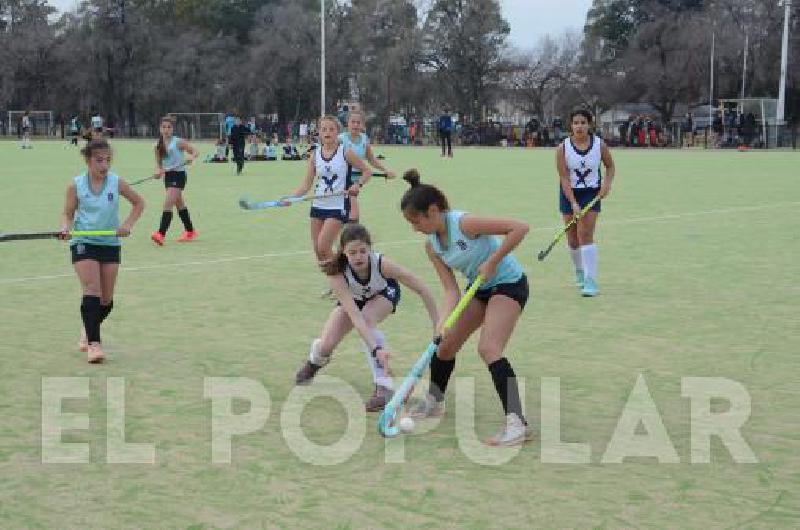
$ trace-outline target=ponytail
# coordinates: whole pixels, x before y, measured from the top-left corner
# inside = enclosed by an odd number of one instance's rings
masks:
[[[418,170],[414,169],[410,169],[404,173],[403,178],[410,186],[403,196],[401,202],[401,211],[411,211],[415,213],[426,213],[431,205],[436,205],[440,211],[446,211],[450,209],[448,201],[444,193],[434,186],[427,184],[423,184]]]

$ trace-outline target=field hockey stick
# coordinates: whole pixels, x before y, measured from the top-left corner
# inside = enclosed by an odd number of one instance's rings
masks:
[[[578,221],[581,218],[595,205],[600,198],[599,193],[582,209],[579,216],[574,216],[572,220],[561,230],[556,235],[553,241],[549,244],[547,248],[538,253],[538,261],[543,261],[547,256],[563,237]]]
[[[243,198],[239,200],[239,205],[242,209],[249,210],[259,210],[280,207],[290,206],[295,203],[340,196],[344,195],[347,192],[341,191],[335,193],[319,195],[291,196],[283,197],[277,200],[258,202],[253,202]]]
[[[399,428],[396,424],[397,417],[404,403],[430,363],[444,337],[440,333],[431,341],[426,350],[413,366],[398,390],[383,410],[378,419],[378,432],[385,437],[395,437],[399,432]],[[453,310],[445,322],[443,333],[447,332],[457,321],[484,281],[482,277],[478,276]]]
[[[43,231],[39,232],[7,233],[0,233],[0,242],[30,240],[57,239],[62,236],[62,231]],[[98,231],[74,231],[70,233],[71,237],[113,237],[117,235],[117,230],[100,230]]]
[[[144,183],[148,181],[157,179],[158,175],[154,174],[154,175],[149,176],[129,183],[130,186],[136,186]],[[170,168],[165,168],[164,171],[166,172],[170,171],[174,171],[180,168],[185,167],[185,164],[181,164]]]

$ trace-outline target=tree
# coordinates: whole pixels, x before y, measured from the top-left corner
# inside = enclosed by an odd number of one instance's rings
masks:
[[[490,106],[493,99],[492,89],[497,85],[502,56],[510,28],[502,16],[498,0],[436,0],[427,15],[425,26],[426,64],[436,72],[441,87],[446,87],[443,96],[446,103],[448,92],[457,109],[466,114],[468,119],[480,120],[484,106]]]

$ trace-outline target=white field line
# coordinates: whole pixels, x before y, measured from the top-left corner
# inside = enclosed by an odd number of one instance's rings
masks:
[[[716,215],[754,211],[800,205],[800,201],[777,203],[754,206],[738,207],[672,214],[657,216],[633,218],[616,220],[603,220],[601,225],[620,225],[662,221],[710,215]],[[271,252],[257,255],[222,258],[175,263],[170,263],[129,267],[122,267],[123,272],[143,272],[162,269],[209,265],[263,259],[311,255],[311,249]],[[74,271],[68,273],[14,278],[0,278],[0,284],[16,284],[74,277]],[[381,247],[398,246],[412,244],[422,244],[423,237],[412,239],[401,240],[390,242],[382,242],[377,246]],[[536,228],[531,232],[549,232],[558,230],[562,225]],[[520,214],[507,214],[512,217]]]

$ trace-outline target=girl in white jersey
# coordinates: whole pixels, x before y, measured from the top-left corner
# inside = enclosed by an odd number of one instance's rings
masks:
[[[30,149],[34,147],[31,144],[31,133],[32,125],[28,110],[26,111],[23,116],[21,120],[22,137],[21,142],[21,149]]]
[[[105,140],[90,142],[81,152],[87,164],[87,172],[75,177],[67,189],[65,204],[61,221],[61,239],[69,239],[71,230],[116,230],[117,237],[74,237],[70,242],[72,262],[81,285],[83,293],[80,311],[83,324],[79,346],[80,351],[87,352],[90,364],[103,362],[105,355],[101,347],[100,326],[113,308],[113,297],[120,261],[120,242],[118,238],[128,236],[144,208],[144,201],[124,180],[109,171],[112,155],[111,148]],[[132,204],[132,209],[126,220],[120,225],[118,215],[120,194]]]
[[[403,177],[412,186],[402,197],[401,209],[405,218],[415,230],[427,235],[426,251],[440,279],[445,294],[440,314],[445,319],[461,300],[455,271],[461,272],[470,284],[480,275],[484,282],[452,328],[447,332],[430,364],[430,384],[426,397],[409,413],[413,416],[426,417],[442,415],[444,407],[444,393],[455,365],[455,356],[474,331],[481,327],[477,350],[489,370],[505,414],[505,427],[486,442],[490,445],[503,446],[518,445],[533,438],[533,432],[524,418],[514,370],[503,353],[528,298],[529,291],[527,279],[523,269],[511,252],[521,243],[528,231],[527,224],[510,219],[482,217],[451,209],[444,194],[434,186],[421,183],[417,170],[408,170]]]
[[[186,166],[191,164],[198,156],[196,149],[187,141],[174,136],[174,120],[170,117],[163,117],[160,124],[160,134],[158,142],[155,148],[156,168],[156,178],[164,178],[166,193],[159,229],[151,234],[151,239],[157,246],[164,246],[165,237],[172,220],[172,211],[175,207],[186,231],[178,238],[178,242],[191,242],[197,238],[198,234],[194,229],[189,213],[183,197],[183,192],[187,181]],[[188,158],[184,159],[184,152],[189,154]]]
[[[609,148],[598,136],[591,134],[590,129],[593,122],[592,113],[582,109],[572,113],[570,119],[573,133],[558,146],[556,154],[556,164],[560,179],[560,211],[567,226],[597,195],[602,199],[608,196],[615,173],[615,166]],[[599,292],[597,284],[597,272],[598,250],[593,238],[598,215],[601,210],[601,202],[599,199],[595,204],[567,233],[567,241],[575,268],[576,282],[584,297],[596,296]],[[606,169],[606,175],[602,174],[600,168],[601,161]]]
[[[373,167],[386,174],[387,178],[392,179],[396,177],[395,173],[384,166],[374,155],[369,138],[364,131],[364,113],[360,110],[350,110],[348,115],[347,130],[343,132],[339,135],[339,140],[346,148],[351,149],[362,159],[366,161]],[[349,219],[352,222],[358,222],[360,215],[357,198],[351,198],[351,205]],[[357,170],[353,170],[352,179],[354,183],[359,182],[361,175]]]
[[[370,234],[361,224],[348,223],[341,232],[338,257],[327,266],[331,288],[339,301],[324,326],[321,336],[313,341],[308,359],[297,373],[296,384],[309,384],[319,369],[328,364],[335,348],[349,331],[355,327],[362,339],[362,345],[372,372],[375,391],[365,405],[368,412],[381,411],[392,396],[393,388],[389,366],[390,355],[384,335],[376,328],[382,321],[395,311],[400,298],[399,282],[417,293],[425,305],[434,328],[438,321],[438,314],[433,296],[422,280],[381,254],[373,251]]]
[[[364,185],[369,181],[371,174],[369,167],[351,150],[346,149],[338,140],[339,126],[337,119],[331,116],[323,116],[319,121],[320,143],[314,151],[314,155],[309,158],[307,174],[301,186],[293,191],[292,196],[304,196],[314,185],[314,195],[322,197],[313,200],[310,212],[312,242],[319,265],[323,267],[333,259],[333,244],[343,225],[349,218],[349,197],[357,196]],[[359,183],[351,184],[351,172],[353,167],[362,171],[363,177]]]

